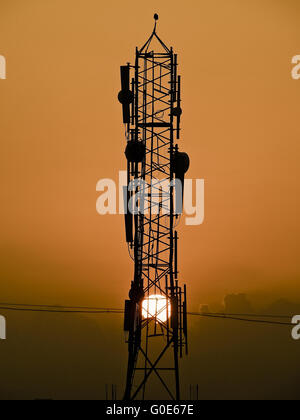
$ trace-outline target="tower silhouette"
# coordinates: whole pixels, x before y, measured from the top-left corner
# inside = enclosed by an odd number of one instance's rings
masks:
[[[127,335],[128,351],[128,363],[124,400],[146,399],[151,378],[155,377],[168,397],[174,400],[180,400],[179,359],[187,349],[187,311],[186,288],[179,285],[177,260],[178,236],[176,229],[182,210],[184,175],[189,166],[188,154],[180,152],[175,140],[180,138],[181,100],[181,79],[177,72],[177,57],[172,48],[168,48],[157,34],[158,15],[154,14],[155,24],[152,34],[142,48],[136,50],[134,65],[121,66],[121,90],[118,97],[123,109],[123,120],[127,142],[125,153],[127,160],[127,185],[124,190],[126,238],[130,254],[134,262],[134,274],[128,298],[125,303],[124,329]]]

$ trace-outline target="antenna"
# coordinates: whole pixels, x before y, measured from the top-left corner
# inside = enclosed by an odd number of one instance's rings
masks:
[[[157,22],[159,18],[158,14],[156,13],[155,12],[154,17],[155,23],[153,33],[156,33]]]
[[[157,388],[152,387],[152,380],[155,376],[161,386],[159,396],[176,400],[180,400],[179,359],[183,356],[183,349],[187,350],[187,310],[186,287],[181,286],[178,277],[178,235],[175,229],[176,209],[174,205],[174,195],[176,191],[173,182],[177,178],[183,183],[185,174],[189,166],[189,156],[185,153],[179,152],[178,144],[174,144],[174,136],[180,137],[181,98],[180,91],[181,87],[180,76],[177,76],[177,55],[159,37],[156,31],[158,18],[156,13],[154,30],[142,48],[136,48],[135,65],[121,66],[121,81],[122,89],[119,95],[119,100],[123,107],[123,120],[127,125],[127,142],[125,152],[127,163],[127,185],[124,189],[126,239],[129,245],[130,255],[134,261],[134,268],[129,297],[125,302],[124,330],[128,347],[128,363],[124,400],[146,399],[148,395],[153,398],[153,393]],[[170,191],[167,197],[161,192],[160,183],[166,180],[170,183]],[[138,196],[138,201],[134,213],[128,203]],[[131,91],[129,91],[130,70],[132,67],[134,76],[131,82]],[[153,38],[159,42],[156,50],[152,44]],[[178,194],[182,208],[183,186],[182,193]],[[167,206],[169,210],[167,215],[163,212]],[[143,211],[147,206],[147,212]]]
[[[130,69],[129,65],[125,66],[121,66],[120,70],[121,74],[121,90],[118,95],[118,99],[121,104],[122,104],[123,110],[123,121],[125,124],[130,122],[130,105],[133,101],[133,94],[131,90],[130,92],[130,83],[129,79],[130,73]]]

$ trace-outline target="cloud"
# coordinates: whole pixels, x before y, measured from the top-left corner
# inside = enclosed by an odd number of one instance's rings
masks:
[[[248,314],[253,312],[253,309],[251,304],[248,300],[247,296],[244,294],[230,294],[226,296],[225,295],[224,302],[225,308],[225,312],[230,313],[244,313]]]

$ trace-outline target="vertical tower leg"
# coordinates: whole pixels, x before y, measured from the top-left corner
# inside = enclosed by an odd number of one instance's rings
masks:
[[[175,376],[176,396],[176,401],[180,401],[180,390],[179,371],[178,354],[178,347],[174,345],[174,358]]]

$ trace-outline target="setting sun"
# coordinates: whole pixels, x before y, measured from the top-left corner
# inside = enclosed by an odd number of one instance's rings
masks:
[[[159,322],[166,322],[167,318],[170,316],[171,310],[171,306],[169,301],[168,304],[168,310],[167,307],[167,300],[164,296],[160,295],[150,295],[150,296],[144,299],[142,306],[142,314],[144,318],[155,318]]]

